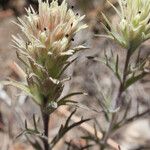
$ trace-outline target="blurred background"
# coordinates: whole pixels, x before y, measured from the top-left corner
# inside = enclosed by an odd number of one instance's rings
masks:
[[[102,12],[106,13],[110,18],[112,20],[113,24],[117,26],[117,21],[118,19],[114,11],[105,0],[67,0],[70,8],[72,8],[75,12],[86,15],[85,20],[89,27],[89,28],[81,32],[76,35],[73,44],[82,43],[90,49],[76,54],[79,56],[78,60],[71,65],[66,72],[67,76],[73,74],[73,78],[66,84],[64,93],[80,91],[84,91],[88,93],[88,96],[77,96],[73,99],[83,104],[83,108],[78,108],[78,116],[84,116],[84,118],[94,118],[104,129],[107,128],[107,124],[104,120],[104,116],[100,113],[101,109],[98,104],[97,97],[101,100],[101,97],[96,84],[97,82],[101,91],[106,95],[110,95],[112,101],[116,98],[118,86],[119,83],[110,70],[101,64],[87,59],[88,56],[100,57],[104,58],[104,53],[106,50],[109,54],[112,50],[115,55],[119,54],[121,68],[123,67],[124,63],[125,50],[122,49],[113,42],[105,38],[94,36],[97,34],[106,34],[101,24],[103,20],[101,13]],[[27,119],[32,128],[32,116],[33,112],[37,116],[37,120],[40,117],[39,108],[22,92],[13,87],[3,87],[0,83],[0,150],[31,150],[33,149],[27,141],[25,137],[15,139],[24,128],[24,120]],[[10,78],[20,81],[22,80],[22,75],[18,71],[14,63],[15,61],[21,66],[16,57],[16,51],[12,46],[11,37],[12,35],[21,34],[19,28],[12,22],[17,22],[17,16],[22,18],[25,13],[25,7],[32,5],[35,10],[37,10],[38,6],[37,0],[0,0],[0,81]],[[125,150],[139,150],[150,149],[150,127],[149,112],[141,118],[126,125],[114,134],[113,137],[119,144],[124,145]],[[128,89],[127,94],[132,100],[128,117],[132,116],[137,113],[137,109],[141,111],[148,109],[150,102],[150,76],[147,76]],[[84,141],[80,140],[80,136],[87,134],[79,128],[72,131],[64,137],[64,138],[55,149],[58,150],[67,148],[64,142],[72,139],[75,146],[71,149],[80,149],[79,145],[84,145]],[[59,127],[66,118],[56,112],[51,118],[52,122],[50,125],[50,138],[56,134]],[[150,54],[150,42],[147,42],[140,46],[139,50],[142,50],[141,58]],[[110,0],[116,7],[117,5],[116,0]],[[39,120],[39,128],[43,127],[42,126],[41,120]],[[96,150],[99,148],[95,146],[91,150]],[[89,124],[93,125],[93,121]],[[61,0],[59,0],[60,4]]]

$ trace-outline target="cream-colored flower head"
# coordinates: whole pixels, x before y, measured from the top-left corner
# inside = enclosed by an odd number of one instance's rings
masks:
[[[24,34],[25,37],[21,36],[13,36],[13,40],[17,49],[18,49],[17,54],[18,57],[25,67],[27,85],[25,85],[25,88],[21,86],[23,90],[32,96],[32,97],[38,104],[43,105],[57,101],[61,94],[63,90],[64,83],[68,78],[63,80],[62,75],[66,69],[76,58],[71,61],[67,59],[72,55],[78,50],[84,49],[85,47],[81,45],[75,46],[77,47],[72,47],[72,40],[74,36],[78,31],[87,27],[86,25],[79,24],[84,17],[79,15],[80,14],[75,14],[72,10],[68,8],[66,1],[64,0],[61,5],[58,4],[58,0],[54,0],[49,4],[48,0],[46,2],[42,2],[42,0],[38,0],[39,4],[38,12],[35,12],[33,8],[31,7],[27,10],[27,14],[23,20],[19,18],[19,26]],[[66,104],[63,100],[59,105]]]
[[[80,22],[84,17],[74,13],[72,9],[68,9],[66,1],[64,0],[61,5],[58,4],[58,0],[53,0],[50,5],[48,1],[44,2],[40,1],[42,0],[38,0],[39,4],[39,9],[38,13],[34,11],[34,10],[31,6],[27,11],[27,17],[26,15],[24,22],[23,20],[19,18],[20,24],[19,25],[21,29],[27,38],[27,43],[24,39],[20,37],[13,37],[17,48],[22,51],[23,50],[27,51],[34,54],[36,50],[37,51],[42,49],[42,51],[46,50],[48,55],[53,55],[53,53],[55,57],[62,55],[71,55],[74,53],[75,49],[71,48],[71,41],[73,37],[78,31],[87,27],[84,23],[84,25],[79,24]]]
[[[107,30],[111,36],[111,37],[117,41],[124,47],[133,51],[144,41],[150,38],[150,22],[149,24],[150,18],[150,0],[118,0],[119,5],[121,10],[119,10],[109,2],[115,10],[119,16],[120,17],[120,21],[118,25],[115,26],[117,27],[113,27],[106,17],[107,16],[103,15],[104,17],[111,29],[111,31]]]

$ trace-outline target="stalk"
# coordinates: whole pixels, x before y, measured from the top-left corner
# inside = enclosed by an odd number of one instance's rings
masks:
[[[128,68],[130,60],[131,55],[131,51],[129,48],[127,52],[125,64],[123,72],[123,78],[121,83],[120,81],[120,85],[117,98],[116,99],[115,109],[116,109],[122,106],[122,103],[121,98],[123,91],[124,93],[125,88],[124,88],[125,86],[127,75]],[[117,119],[118,115],[118,114],[119,113],[116,112],[112,113],[112,114],[110,122],[108,129],[108,130],[104,136],[103,139],[102,148],[101,148],[102,150],[105,149],[106,144],[108,139],[110,135],[114,125]]]
[[[131,55],[131,51],[132,50],[128,49],[126,59],[124,68],[123,73],[123,78],[121,83],[120,84],[120,85],[117,98],[116,101],[115,109],[122,106],[121,96],[125,89],[124,89],[126,81],[127,75],[128,67],[130,60]]]
[[[49,126],[49,114],[48,114],[41,109],[43,123],[44,135],[44,137],[47,137],[42,139],[44,147],[44,150],[50,150],[50,147],[48,142],[48,138]]]

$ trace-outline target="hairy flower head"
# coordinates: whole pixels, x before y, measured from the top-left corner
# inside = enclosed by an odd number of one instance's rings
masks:
[[[109,2],[111,5],[115,10],[119,16],[120,18],[119,24],[115,27],[114,28],[104,14],[103,16],[110,27],[111,29],[111,31],[107,30],[111,37],[117,41],[124,47],[133,51],[144,41],[150,38],[150,22],[149,24],[150,18],[150,0],[118,0],[119,6],[120,6],[120,10],[119,10],[113,5]]]
[[[58,5],[58,0],[53,0],[50,5],[48,1],[48,0],[45,2],[41,2],[43,1],[39,0],[39,9],[38,13],[34,11],[34,10],[31,6],[27,11],[27,16],[26,16],[24,21],[19,18],[20,24],[19,25],[21,29],[27,38],[28,43],[21,38],[15,37],[14,36],[14,40],[18,48],[22,50],[26,50],[34,53],[40,49],[46,50],[49,55],[50,55],[54,54],[55,56],[64,55],[69,55],[73,54],[74,50],[75,49],[70,49],[71,47],[71,41],[74,35],[80,30],[87,27],[86,25],[79,25],[80,21],[85,17],[78,14],[76,14],[71,10],[73,9],[68,9],[66,1],[64,0],[61,5]]]
[[[17,54],[18,58],[25,64],[27,76],[26,81],[27,79],[27,85],[26,87],[31,94],[38,103],[41,104],[53,101],[57,101],[60,96],[63,89],[64,84],[62,78],[61,80],[61,75],[71,62],[68,61],[68,58],[76,52],[77,50],[86,48],[84,46],[80,45],[76,47],[72,47],[72,40],[75,34],[82,29],[86,28],[88,26],[80,24],[81,20],[83,20],[84,16],[80,16],[79,14],[75,14],[72,10],[68,8],[66,1],[64,0],[61,5],[58,4],[58,0],[54,0],[49,4],[48,0],[45,2],[38,0],[39,4],[39,8],[37,13],[32,7],[26,10],[27,14],[24,20],[19,18],[19,26],[24,34],[24,37],[19,35],[20,36],[13,36],[13,40],[17,49],[18,49]]]

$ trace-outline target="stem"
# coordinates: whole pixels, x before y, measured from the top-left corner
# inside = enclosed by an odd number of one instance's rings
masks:
[[[124,87],[125,87],[127,75],[128,67],[130,61],[131,53],[130,49],[128,49],[126,59],[124,68],[123,73],[123,78],[121,83],[120,84],[120,85],[117,98],[116,100],[115,109],[117,109],[117,108],[122,106],[122,102],[121,99],[122,93],[123,93],[125,89]],[[118,113],[116,112],[112,114],[110,122],[108,129],[108,130],[104,136],[103,140],[102,149],[105,149],[105,146],[109,137],[109,135],[110,135],[114,125],[117,118]]]
[[[49,145],[48,140],[47,141],[48,137],[48,133],[49,129],[48,131],[49,121],[49,114],[46,113],[41,110],[42,114],[43,123],[44,129],[44,136],[47,137],[47,138],[46,140],[45,138],[41,139],[43,140],[44,148],[45,150],[49,150],[50,149]]]
[[[105,146],[107,142],[107,140],[109,137],[111,131],[113,127],[115,120],[115,114],[117,113],[113,113],[111,119],[108,129],[108,130],[105,135],[103,139],[102,148],[101,147],[102,150],[105,149]]]
[[[115,109],[121,106],[122,104],[121,100],[121,96],[125,89],[124,89],[126,81],[127,75],[128,67],[130,60],[131,55],[130,48],[127,52],[127,54],[124,68],[123,73],[123,78],[121,83],[120,84],[118,95],[116,101]]]

